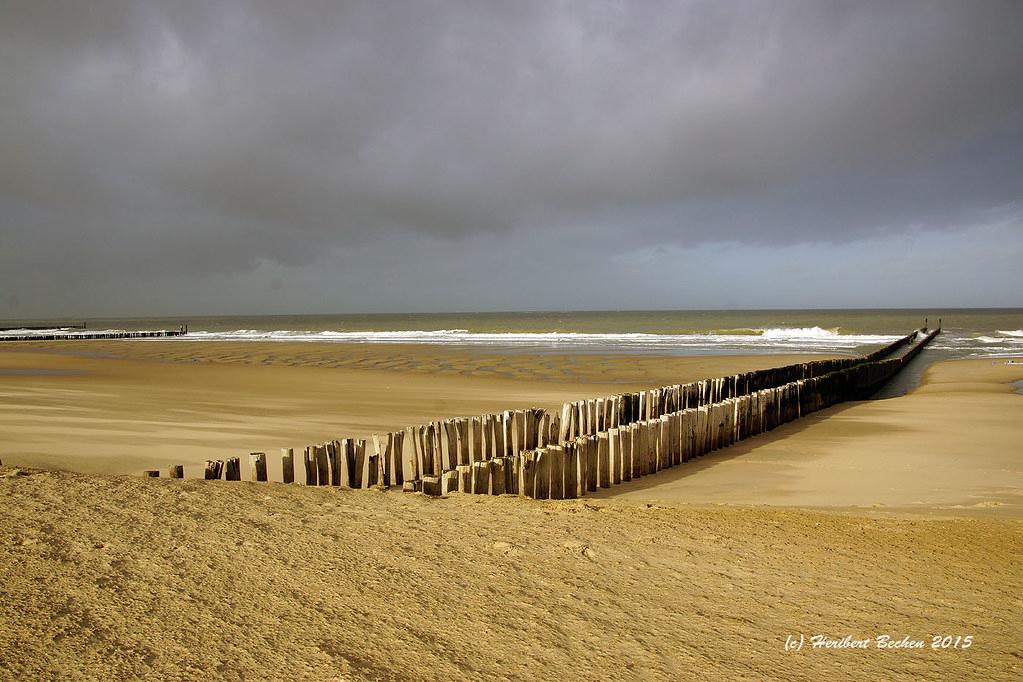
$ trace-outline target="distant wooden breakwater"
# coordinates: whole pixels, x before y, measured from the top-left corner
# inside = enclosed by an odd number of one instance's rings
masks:
[[[346,438],[304,447],[299,465],[306,484],[357,489],[392,486],[436,496],[454,492],[495,495],[510,494],[539,499],[568,499],[670,468],[840,402],[866,398],[890,379],[941,331],[920,329],[866,356],[803,363],[564,404],[559,415],[537,408],[436,421],[373,437],[369,440]],[[205,462],[205,479],[241,480],[241,457]],[[249,453],[249,478],[253,481],[268,481],[267,453]],[[293,448],[284,448],[279,459],[284,483],[296,483],[296,456]],[[169,469],[171,478],[183,478],[183,466],[177,465]],[[145,475],[157,478],[161,473],[154,469]]]
[[[0,342],[15,341],[53,341],[76,340],[127,339],[171,337],[187,335],[187,327],[183,326],[176,330],[126,331],[109,331],[97,332],[56,330],[50,334],[17,335],[5,334],[0,334]],[[73,327],[64,329],[84,329],[84,327]],[[24,327],[18,329],[44,329],[38,328]]]

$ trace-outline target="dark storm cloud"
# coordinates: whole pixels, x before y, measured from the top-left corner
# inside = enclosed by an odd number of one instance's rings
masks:
[[[603,3],[527,2],[5,3],[0,19],[0,284],[31,283],[42,291],[129,274],[190,278],[249,270],[261,261],[294,268],[318,262],[332,250],[391,244],[414,237],[447,242],[453,258],[472,258],[476,236],[488,235],[598,253],[625,243],[692,246],[715,241],[773,245],[840,242],[914,230],[948,230],[982,221],[991,210],[1017,210],[1023,186],[1023,3],[979,2],[791,2]],[[20,304],[32,303],[32,293],[20,291]]]

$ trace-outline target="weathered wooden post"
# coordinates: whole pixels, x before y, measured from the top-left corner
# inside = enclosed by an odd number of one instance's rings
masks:
[[[172,465],[169,469],[169,477],[173,479],[184,479],[184,469],[183,465]]]
[[[441,488],[441,481],[440,477],[434,476],[424,476],[422,479],[422,492],[427,495],[434,496],[440,496],[442,491]]]
[[[649,468],[651,443],[650,440],[650,422],[644,420],[637,423],[639,469],[642,475],[649,475],[651,472]]]
[[[471,462],[469,428],[470,420],[466,418],[461,418],[456,421],[459,448],[458,457],[458,465],[469,465]]]
[[[473,469],[472,465],[465,464],[463,465],[459,465],[456,469],[458,476],[458,491],[462,493],[471,494],[473,491]]]
[[[372,456],[376,461],[376,476],[372,478],[372,485],[389,486],[390,474],[388,463],[388,453],[389,455],[388,441],[383,437],[373,433],[372,437],[373,451]]]
[[[340,486],[340,473],[339,460],[341,456],[341,446],[340,441],[327,441],[322,446],[326,452],[328,475],[328,484],[334,486]]]
[[[305,477],[306,485],[318,485],[315,457],[311,446],[306,446],[303,453],[304,457]]]
[[[459,491],[459,472],[455,470],[443,472],[442,479],[442,489],[441,491],[443,495]]]
[[[293,448],[281,448],[282,466],[282,481],[285,483],[294,483],[294,453]]]
[[[549,462],[550,476],[550,499],[565,499],[566,495],[565,490],[565,454],[564,449],[560,446],[552,445],[554,446],[548,446],[544,449],[545,455],[550,458]]]
[[[519,495],[519,477],[520,479],[519,469],[521,460],[518,453],[514,455],[506,458],[506,482],[505,489],[507,494]]]
[[[406,427],[402,441],[402,450],[403,466],[405,470],[405,480],[416,480],[420,478],[421,474],[418,458],[416,454],[416,440],[414,427]]]
[[[483,461],[483,446],[482,439],[483,429],[480,417],[472,417],[470,424],[470,448],[471,463]]]
[[[630,482],[634,476],[633,455],[633,424],[622,423],[618,428],[622,454],[622,482]]]
[[[490,466],[490,494],[495,495],[503,495],[506,491],[506,480],[505,461],[503,457],[496,457],[489,462]]]
[[[459,463],[459,456],[460,448],[458,440],[458,432],[456,420],[446,420],[443,422],[446,439],[445,447],[443,451],[444,457],[442,463],[445,471],[453,471]]]
[[[608,439],[609,455],[610,481],[613,486],[622,483],[622,469],[623,465],[621,440],[620,431],[618,427],[612,427],[607,434]]]
[[[267,471],[266,454],[262,452],[255,452],[249,454],[250,470],[250,480],[257,482],[265,482],[268,480]]]
[[[482,459],[473,463],[473,494],[481,494],[483,495],[490,494],[490,473],[491,473],[489,461]]]
[[[322,486],[326,486],[330,484],[330,476],[329,463],[327,455],[327,451],[325,445],[312,445],[314,466],[316,470],[316,475],[317,485]]]
[[[240,471],[240,457],[233,457],[226,460],[225,476],[225,480],[239,481],[241,480]]]
[[[598,466],[597,462],[598,452],[598,443],[596,434],[592,434],[585,437],[586,446],[585,450],[587,471],[586,490],[590,492],[596,491],[597,487],[597,482]]]
[[[519,486],[518,484],[519,496],[533,498],[535,481],[535,453],[531,451],[526,451],[519,454],[520,461],[519,466]]]
[[[604,432],[600,432],[596,435],[597,445],[597,474],[596,487],[606,488],[610,487],[612,478],[611,471],[611,453],[608,433]]]
[[[204,479],[207,480],[219,480],[222,473],[224,462],[221,460],[208,460],[205,462]]]
[[[549,499],[550,495],[551,476],[550,457],[546,450],[535,450],[536,456],[535,463],[536,469],[534,481],[534,493],[533,497],[536,499]]]
[[[562,447],[565,455],[564,466],[564,497],[567,499],[573,499],[578,498],[580,494],[579,485],[579,453],[576,443],[572,442],[567,442]]]
[[[144,476],[148,478],[159,478],[160,474],[159,470],[144,470]]]

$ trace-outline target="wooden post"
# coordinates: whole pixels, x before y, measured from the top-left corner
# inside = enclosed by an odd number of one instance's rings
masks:
[[[422,455],[422,468],[424,475],[435,476],[439,475],[439,455],[435,454],[434,449],[435,436],[433,423],[429,423],[421,427],[421,438],[423,446]],[[426,487],[424,483],[424,492],[426,492]]]
[[[404,432],[398,431],[389,434],[389,442],[388,447],[390,451],[389,457],[390,477],[390,485],[398,486],[402,484],[404,480],[404,470],[403,445]]]
[[[225,480],[241,481],[240,470],[240,457],[233,457],[226,460],[225,476]]]
[[[632,480],[631,425],[625,425],[618,426],[618,438],[621,455],[621,482],[627,482]]]
[[[402,440],[402,451],[403,467],[405,470],[404,480],[416,480],[420,478],[421,472],[418,459],[416,453],[416,436],[414,427],[407,427],[404,432],[404,436]]]
[[[550,459],[550,499],[565,499],[566,495],[565,490],[565,453],[563,447],[554,445],[546,447],[544,451]]]
[[[431,432],[433,455],[433,475],[439,477],[442,473],[444,469],[442,446],[442,436],[443,428],[441,422],[433,422]]]
[[[424,476],[422,479],[422,492],[427,495],[434,496],[440,496],[442,491],[441,488],[441,481],[440,477],[432,476]]]
[[[144,470],[144,476],[148,478],[159,478],[160,474],[159,470]]]
[[[575,442],[568,442],[562,446],[564,453],[564,499],[574,499],[578,498],[580,494],[579,485],[579,453]]]
[[[597,491],[597,483],[598,467],[597,463],[598,455],[598,443],[597,436],[592,434],[585,437],[586,445],[585,451],[587,460],[587,472],[586,487],[587,491],[592,492]]]
[[[525,411],[521,410],[517,410],[512,413],[511,418],[512,422],[511,429],[512,455],[517,456],[524,448]]]
[[[621,429],[614,427],[608,431],[609,457],[611,481],[611,485],[617,485],[622,482],[623,460]]]
[[[366,454],[365,459],[365,465],[363,481],[363,488],[367,489],[375,485],[380,485],[380,471],[382,467],[380,465],[380,457],[375,454]]]
[[[468,465],[471,463],[470,450],[469,425],[469,419],[462,418],[457,420],[456,424],[457,428],[459,449],[458,460],[458,465]]]
[[[387,461],[388,457],[388,443],[383,437],[372,434],[373,456],[376,460],[376,476],[371,479],[373,485],[385,486],[389,485],[389,470]]]
[[[471,463],[483,461],[483,451],[482,436],[483,432],[481,420],[481,417],[472,417],[470,424],[470,451]]]
[[[473,467],[470,465],[459,465],[456,469],[458,476],[458,491],[462,493],[471,494],[473,489]]]
[[[531,451],[524,451],[519,456],[519,495],[523,497],[533,497],[534,493],[535,477],[535,453]]]
[[[172,465],[169,469],[169,477],[173,479],[184,479],[184,469],[183,465]]]
[[[517,454],[506,458],[506,494],[519,495],[519,478],[520,456]]]
[[[340,472],[339,459],[343,456],[340,441],[328,441],[322,445],[326,450],[327,462],[329,474],[329,484],[333,486],[340,486]]]
[[[514,431],[514,412],[507,410],[501,413],[502,441],[502,456],[506,457],[511,455],[516,443]]]
[[[215,461],[211,460],[205,461],[204,480],[219,480],[223,469],[224,462],[220,460]]]
[[[659,470],[668,468],[672,466],[671,455],[671,443],[669,417],[663,414],[659,417],[658,454],[658,461],[657,465]]]
[[[489,462],[490,466],[490,491],[492,495],[501,495],[505,494],[506,482],[505,461],[503,457],[496,457]]]
[[[473,494],[490,494],[490,463],[484,459],[473,463]]]
[[[353,443],[352,439],[343,439],[336,442],[335,448],[336,454],[336,460],[338,471],[338,485],[343,488],[352,488],[351,472],[354,459]]]
[[[610,450],[609,437],[606,432],[601,432],[596,435],[597,441],[597,476],[596,487],[607,488],[611,486],[610,459]]]
[[[444,471],[441,479],[442,487],[441,493],[444,495],[455,492],[459,492],[459,472],[456,470]]]
[[[428,475],[432,475],[432,456],[426,451],[428,439],[425,434],[426,429],[425,425],[417,425],[414,429],[415,456],[420,477]]]
[[[353,480],[353,487],[369,488],[368,482],[369,464],[366,451],[366,441],[362,439],[354,440],[354,470],[351,472]]]
[[[571,403],[564,403],[562,407],[561,418],[559,426],[558,438],[559,442],[566,442],[569,438],[569,434],[571,421],[572,409]]]
[[[577,456],[577,466],[575,476],[577,484],[576,497],[583,497],[587,491],[588,469],[587,442],[584,436],[576,436],[572,442]]]
[[[402,488],[403,492],[420,492],[421,490],[422,482],[419,478],[415,480],[408,480],[404,481]]]
[[[249,454],[250,470],[250,481],[265,482],[268,480],[267,471],[266,454],[262,452],[255,452]]]
[[[546,450],[536,450],[536,469],[534,483],[534,493],[533,497],[536,499],[549,499],[550,495],[551,476],[550,461],[551,457]]]
[[[445,471],[453,471],[458,464],[459,450],[458,435],[457,424],[455,420],[446,420],[443,422],[444,428],[444,434],[446,438],[445,446],[443,450],[444,458],[442,463]]]
[[[325,486],[330,484],[330,477],[329,462],[327,454],[327,450],[325,445],[313,446],[314,459],[317,475],[318,486]]]
[[[294,483],[294,453],[293,448],[281,448],[282,468],[282,481],[285,483]]]

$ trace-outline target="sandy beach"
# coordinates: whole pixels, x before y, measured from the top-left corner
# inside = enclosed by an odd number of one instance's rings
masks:
[[[435,419],[536,406],[556,411],[564,401],[723,375],[821,357],[788,355],[699,357],[531,354],[429,346],[152,341],[128,342],[0,344],[0,457],[5,463],[97,473],[129,474],[176,464],[186,464],[186,476],[199,476],[202,461],[262,451],[279,458],[279,447],[300,447],[339,437],[364,437]]]
[[[670,470],[598,493],[636,502],[711,504],[762,504],[816,508],[848,508],[881,514],[945,516],[986,515],[1023,519],[1023,400],[1011,384],[1023,379],[1023,363],[1007,364],[1005,360],[973,359],[937,363],[926,371],[921,387],[897,399],[845,403],[784,425],[765,435],[707,455],[685,467]]]
[[[932,366],[923,386],[904,398],[843,404],[691,463],[614,489],[617,495],[558,502],[455,495],[437,499],[415,494],[246,483],[141,479],[137,470],[183,461],[193,476],[200,460],[349,434],[363,435],[430,418],[531,405],[555,407],[562,401],[796,361],[794,356],[688,357],[502,354],[433,347],[137,342],[24,345],[0,350],[0,497],[0,670],[13,678],[290,679],[818,679],[852,675],[866,679],[1016,679],[1023,665],[1019,619],[1023,582],[1019,430],[1023,401],[1010,384],[1023,378],[1023,366],[983,359]],[[868,649],[826,648],[785,651],[787,637],[868,640]],[[921,649],[877,649],[881,635],[923,642]],[[972,637],[969,648],[932,649],[944,637]]]

